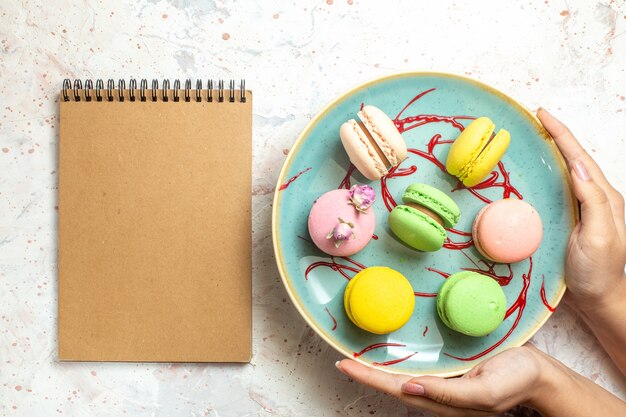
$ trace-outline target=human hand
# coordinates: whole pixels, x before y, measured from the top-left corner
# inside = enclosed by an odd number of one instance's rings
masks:
[[[550,400],[544,396],[556,394],[551,388],[561,373],[554,360],[530,345],[509,349],[482,362],[460,378],[447,379],[431,376],[425,376],[413,378],[405,375],[392,374],[366,366],[348,359],[337,362],[337,368],[343,373],[358,382],[396,397],[409,406],[425,410],[443,417],[470,416],[487,416],[507,410],[520,404],[540,409],[545,402]]]
[[[570,172],[574,194],[580,202],[581,220],[576,226],[570,238],[566,257],[565,276],[570,300],[574,306],[584,311],[612,303],[614,299],[623,300],[626,293],[626,278],[623,273],[626,260],[626,228],[624,220],[624,197],[612,187],[605,177],[601,169],[577,141],[568,128],[542,108],[537,111],[537,116],[545,128],[551,135],[567,163]]]

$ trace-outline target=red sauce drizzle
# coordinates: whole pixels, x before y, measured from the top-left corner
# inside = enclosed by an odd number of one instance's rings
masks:
[[[510,198],[511,194],[515,195],[519,200],[523,199],[522,194],[514,187],[510,184],[510,174],[506,170],[501,160],[497,163],[498,171],[492,171],[488,178],[471,188],[466,189],[482,201],[488,204],[492,202],[492,201],[478,192],[478,190],[494,188],[502,188],[502,198]],[[463,184],[459,182],[453,191],[461,190],[466,188]],[[496,182],[501,175],[502,177],[502,181]]]
[[[308,266],[305,272],[305,279],[308,280],[308,274],[315,269],[319,267],[327,267],[333,269],[331,270],[337,271],[347,279],[350,280],[352,277],[345,272],[346,270],[352,272],[357,273],[366,268],[365,266],[357,262],[350,258],[346,257],[339,257],[342,259],[352,264],[352,265],[341,264],[336,262],[334,257],[330,256],[330,261],[319,261],[315,262]]]
[[[472,233],[461,231],[451,228],[447,228],[448,233],[454,234],[465,237],[471,237],[467,240],[462,242],[453,242],[448,236],[443,246],[443,247],[447,249],[457,250],[466,249],[474,245],[473,244]]]
[[[411,175],[417,171],[417,166],[412,166],[408,168],[401,168],[397,166],[390,169],[388,174],[381,178],[381,195],[386,208],[390,211],[397,205],[391,194],[388,189],[387,184],[387,180],[399,177],[407,176]]]
[[[396,364],[407,360],[418,353],[419,352],[415,352],[403,358],[402,358],[391,360],[383,362],[372,362],[372,366],[388,366]]]
[[[279,187],[279,191],[281,191],[285,189],[293,182],[299,177],[303,174],[312,169],[312,167],[309,167],[304,170],[300,172],[291,178],[285,183],[283,184]]]
[[[346,189],[350,189],[351,185],[351,181],[350,179],[352,175],[352,174],[356,167],[352,164],[350,164],[347,171],[345,176],[341,182],[338,188],[339,189],[345,188]]]
[[[369,351],[385,347],[403,347],[407,346],[405,344],[397,343],[377,343],[366,347],[362,350],[360,352],[356,352],[352,355],[356,358],[357,358],[366,353]]]
[[[480,259],[476,262],[463,251],[461,249],[461,253],[476,267],[474,268],[460,268],[463,270],[468,271],[472,271],[477,272],[490,277],[497,281],[501,286],[505,286],[509,284],[512,279],[514,275],[510,264],[505,264],[508,270],[508,275],[498,274],[495,270],[496,265],[502,265],[495,262],[490,263],[484,260]],[[479,264],[485,265],[482,269]]]
[[[429,271],[434,272],[440,275],[445,279],[447,279],[451,274],[439,270],[431,267],[424,268]]]
[[[337,322],[336,320],[327,307],[325,309],[328,314],[330,317],[333,323],[333,327],[332,327],[331,331],[335,331],[337,327]]]
[[[377,240],[380,238],[375,234],[373,234],[372,237],[372,239]]]
[[[422,335],[425,337],[429,329],[428,326],[425,326],[425,328]]]
[[[414,296],[419,297],[430,298],[437,297],[438,294],[436,293],[417,292],[414,292]]]
[[[540,291],[540,295],[543,303],[550,312],[554,312],[556,309],[556,307],[552,307],[548,302],[546,297],[545,286],[545,277],[542,273],[542,282]]]
[[[400,117],[411,105],[424,96],[429,93],[436,90],[436,88],[432,88],[415,96],[398,114],[394,120],[394,123],[400,132],[401,133],[426,124],[436,122],[440,122],[449,123],[461,131],[464,129],[463,125],[457,121],[460,120],[472,120],[476,117],[466,116],[450,116],[428,115],[422,115],[410,116],[400,120]]]

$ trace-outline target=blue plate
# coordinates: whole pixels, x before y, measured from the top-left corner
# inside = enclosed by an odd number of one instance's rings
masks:
[[[274,249],[279,271],[287,291],[298,311],[319,335],[340,352],[363,363],[396,373],[449,376],[461,374],[480,361],[507,348],[521,345],[531,337],[548,318],[564,293],[564,257],[569,236],[578,218],[578,208],[571,190],[565,165],[551,138],[527,109],[504,94],[478,81],[450,74],[413,72],[386,76],[353,88],[332,101],[307,125],[290,152],[281,171],[274,198],[272,226]],[[315,199],[328,190],[367,182],[377,191],[375,236],[365,249],[350,258],[333,258],[321,252],[310,242],[307,227],[308,213]],[[416,306],[410,321],[399,330],[387,335],[374,335],[357,328],[346,316],[343,305],[343,292],[350,278],[363,268],[376,265],[388,266],[399,271],[409,279],[416,293]],[[475,214],[489,202],[507,197],[522,198],[537,209],[543,221],[544,233],[541,247],[530,259],[511,265],[490,263],[484,260],[472,245],[470,231]],[[474,338],[451,331],[439,320],[435,307],[435,295],[447,275],[463,269],[476,270],[491,276],[503,286],[509,305],[506,318],[498,329],[486,337]],[[461,221],[448,234],[450,239],[442,250],[432,253],[416,252],[399,243],[390,232],[387,222],[388,212],[400,198],[406,186],[414,182],[428,183],[450,194],[462,210]],[[341,144],[338,133],[341,124],[356,115],[362,104],[371,104],[380,108],[395,120],[409,148],[409,158],[380,181],[370,182],[353,169]],[[496,123],[496,129],[505,128],[511,132],[511,145],[498,166],[486,181],[470,190],[460,187],[456,179],[446,173],[443,167],[450,143],[473,117],[488,116]]]

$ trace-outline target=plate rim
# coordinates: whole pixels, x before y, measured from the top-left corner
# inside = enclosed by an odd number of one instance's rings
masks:
[[[278,209],[280,200],[281,186],[304,139],[321,119],[339,102],[349,96],[371,85],[397,78],[402,78],[430,76],[458,79],[477,86],[503,99],[521,110],[532,123],[535,129],[549,145],[562,173],[570,196],[573,213],[571,227],[574,228],[579,221],[579,209],[576,198],[573,192],[571,179],[567,165],[563,157],[551,136],[545,129],[535,114],[527,107],[507,94],[479,80],[455,73],[438,71],[400,71],[378,76],[352,86],[336,96],[321,109],[315,115],[304,127],[293,144],[282,166],[278,176],[272,201],[272,240],[274,256],[281,280],[293,304],[306,323],[328,344],[341,354],[366,366],[392,374],[412,376],[418,376],[426,374],[412,374],[383,367],[376,367],[360,358],[353,357],[352,353],[337,345],[312,319],[304,310],[292,287],[282,260],[282,254],[279,247],[278,236]],[[525,334],[508,348],[521,346],[534,336],[554,313],[548,310],[546,314]],[[431,373],[427,374],[447,378],[462,375],[474,367],[476,363],[470,361],[471,365],[446,372]],[[566,290],[565,276],[563,273],[561,283],[557,293],[556,301],[553,306],[555,308],[559,305]],[[480,361],[485,360],[492,356],[488,355]]]

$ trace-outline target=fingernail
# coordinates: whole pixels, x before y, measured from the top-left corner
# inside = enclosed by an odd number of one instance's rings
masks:
[[[578,176],[580,180],[585,181],[589,181],[591,178],[589,173],[584,165],[582,161],[578,160],[574,162],[573,167],[576,174]]]
[[[336,361],[335,364],[336,368],[340,370],[341,370],[340,361]]]
[[[536,114],[540,112],[541,111],[546,111],[543,107],[539,106],[536,111]]]
[[[419,396],[423,396],[425,394],[425,390],[423,386],[415,383],[404,383],[401,388],[402,392],[406,394]]]

